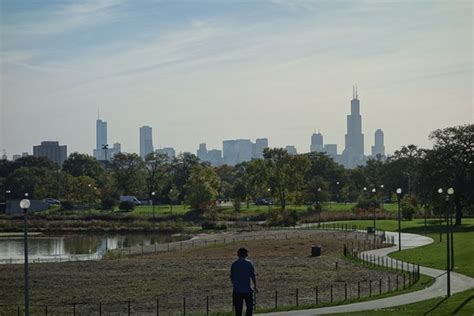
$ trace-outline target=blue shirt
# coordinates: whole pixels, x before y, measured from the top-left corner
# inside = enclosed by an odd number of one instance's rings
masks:
[[[251,285],[251,278],[255,277],[255,272],[253,264],[250,261],[243,258],[238,258],[231,266],[231,279],[233,286],[233,291],[237,293],[248,293],[252,292]]]

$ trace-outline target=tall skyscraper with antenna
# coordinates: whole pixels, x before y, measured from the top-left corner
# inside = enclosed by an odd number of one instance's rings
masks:
[[[347,132],[345,136],[345,148],[343,152],[343,159],[344,165],[348,168],[353,168],[364,163],[365,163],[364,148],[364,135],[362,132],[362,118],[360,112],[360,101],[358,97],[357,86],[353,86],[353,98],[351,101],[351,113],[347,117]]]
[[[106,156],[104,149],[102,147],[107,145],[107,122],[101,120],[99,116],[96,122],[96,147],[93,151],[93,156],[98,160],[105,160],[105,154]]]

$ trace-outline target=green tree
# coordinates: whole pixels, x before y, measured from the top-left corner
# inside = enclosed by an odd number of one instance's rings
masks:
[[[218,195],[219,183],[219,179],[214,169],[208,166],[197,164],[192,168],[191,173],[185,185],[186,193],[186,201],[193,209],[202,210],[208,210],[215,202]]]
[[[75,152],[75,153],[70,154],[68,158],[64,161],[62,169],[66,172],[75,177],[83,176],[87,176],[93,178],[96,182],[101,183],[104,175],[104,170],[101,164],[93,157],[88,155]]]
[[[94,179],[88,176],[79,176],[77,177],[72,177],[69,185],[68,189],[65,194],[66,199],[73,202],[82,203],[94,203],[100,196],[100,191],[97,187],[97,185]]]
[[[158,194],[164,190],[167,183],[169,183],[169,171],[171,167],[170,159],[167,155],[158,153],[151,153],[145,157],[146,183],[146,192],[150,198],[153,191]]]
[[[185,186],[187,181],[191,174],[193,167],[199,164],[199,160],[195,155],[188,153],[181,153],[172,161],[171,168],[169,174],[171,178],[170,183],[175,185],[178,189],[180,193],[179,200],[184,200],[187,194]]]
[[[112,176],[113,176],[115,185],[120,195],[133,195],[139,197],[143,197],[145,189],[145,182],[146,174],[143,160],[135,153],[130,154],[120,153],[115,155],[112,161],[111,166]]]

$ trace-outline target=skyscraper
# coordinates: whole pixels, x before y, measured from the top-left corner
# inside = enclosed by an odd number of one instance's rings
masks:
[[[140,139],[140,156],[144,159],[148,154],[153,152],[152,130],[152,128],[148,126],[143,126],[139,129]]]
[[[197,151],[197,157],[202,161],[208,161],[208,152],[207,148],[206,143],[203,143],[199,144],[199,149]]]
[[[263,152],[265,148],[268,148],[268,139],[266,138],[258,138],[256,140],[254,148],[255,148],[253,158],[263,158]]]
[[[323,136],[322,134],[318,132],[319,133],[313,133],[311,137],[310,153],[311,152],[322,152],[324,148],[323,143]]]
[[[100,119],[97,119],[96,124],[96,147],[93,151],[93,156],[98,160],[105,160],[105,151],[102,146],[109,144],[107,142],[107,122]]]
[[[45,157],[52,161],[58,165],[58,167],[62,167],[63,162],[67,159],[67,146],[65,145],[60,146],[58,141],[42,141],[41,145],[37,145],[33,147],[33,155],[36,157]]]
[[[245,161],[249,161],[252,159],[254,151],[254,144],[248,139],[238,139],[236,140],[227,140],[223,141],[223,155],[224,163],[231,166],[238,164]]]
[[[345,148],[343,152],[343,157],[344,165],[348,168],[353,168],[364,163],[365,162],[364,151],[364,134],[362,134],[362,121],[360,113],[360,100],[358,99],[357,88],[356,86],[353,90],[353,98],[351,101],[351,114],[347,116],[347,132],[345,136]]]
[[[154,152],[161,154],[167,155],[170,159],[175,158],[176,154],[175,149],[171,147],[164,147],[166,148],[158,149]]]
[[[381,129],[377,129],[375,133],[375,139],[374,146],[372,146],[372,155],[373,157],[377,157],[377,155],[384,156],[385,156],[384,138],[384,134],[382,130]]]
[[[287,145],[285,148],[285,149],[288,153],[290,155],[297,155],[297,150],[295,146],[293,145]]]

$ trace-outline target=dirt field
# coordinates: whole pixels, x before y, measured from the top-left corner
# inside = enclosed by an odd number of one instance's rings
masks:
[[[38,314],[44,315],[47,304],[49,315],[56,313],[63,314],[67,311],[72,314],[73,309],[72,302],[76,303],[76,315],[99,315],[100,302],[103,314],[126,315],[129,299],[131,312],[137,315],[156,314],[157,303],[162,314],[181,313],[185,304],[187,313],[196,312],[205,313],[208,296],[210,312],[231,309],[231,286],[229,278],[229,268],[239,247],[244,246],[250,250],[250,258],[255,264],[260,292],[257,297],[257,306],[274,306],[276,290],[279,306],[296,304],[296,292],[298,288],[298,301],[299,305],[315,303],[317,286],[319,303],[330,301],[330,285],[333,285],[333,301],[344,299],[344,283],[347,282],[349,298],[357,297],[357,283],[361,282],[361,296],[369,295],[369,280],[373,280],[372,293],[377,294],[379,290],[379,279],[382,279],[382,287],[386,289],[389,281],[393,289],[395,285],[395,275],[387,272],[376,271],[354,265],[342,258],[344,239],[342,235],[325,232],[321,232],[309,238],[245,241],[165,253],[161,253],[92,262],[51,263],[47,264],[30,264],[31,303]],[[2,265],[0,269],[0,304],[23,304],[23,265],[12,266]],[[310,253],[312,244],[322,244],[323,253],[322,257],[311,257]]]

